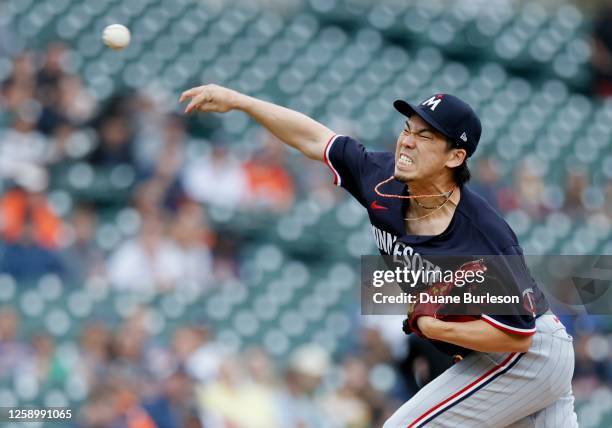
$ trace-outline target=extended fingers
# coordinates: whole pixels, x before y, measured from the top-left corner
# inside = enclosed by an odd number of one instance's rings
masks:
[[[208,95],[205,90],[202,90],[198,95],[193,98],[187,106],[185,110],[185,113],[189,113],[206,101]]]
[[[199,87],[195,87],[187,90],[182,93],[179,99],[179,103],[184,101],[188,98],[196,96],[201,90],[202,88],[200,85]]]

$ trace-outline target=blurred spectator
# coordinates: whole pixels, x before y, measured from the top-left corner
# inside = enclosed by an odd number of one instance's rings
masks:
[[[212,237],[205,225],[204,220],[204,214],[202,209],[198,204],[188,201],[181,205],[174,219],[171,227],[172,235],[181,264],[180,268],[180,281],[199,285],[200,287],[210,283],[212,279],[212,262],[211,253],[209,247],[212,241]]]
[[[32,346],[31,362],[32,366],[30,372],[36,376],[39,384],[43,385],[48,383],[53,384],[62,384],[65,380],[69,371],[69,367],[66,367],[56,352],[55,347],[55,342],[53,337],[46,333],[40,333],[34,335],[31,340]]]
[[[63,278],[65,274],[65,268],[59,255],[56,251],[38,244],[34,239],[33,226],[30,219],[26,218],[23,225],[23,231],[19,240],[8,244],[4,247],[4,252],[0,257],[0,272],[6,273],[10,275],[18,281],[24,281],[20,285],[25,285],[47,274],[55,274]]]
[[[90,393],[87,401],[80,410],[77,423],[79,428],[123,428],[126,426],[118,424],[119,413],[115,403],[116,399],[115,394],[116,392],[108,383],[101,383],[94,386]]]
[[[152,178],[139,184],[136,188],[136,190],[133,195],[133,205],[143,217],[155,217],[165,212],[162,208],[164,207],[165,192],[168,189],[162,179]]]
[[[59,108],[60,92],[59,83],[64,74],[61,64],[61,60],[65,53],[65,47],[59,43],[53,43],[47,48],[42,65],[37,74],[36,96],[41,103],[42,110],[38,122],[38,129],[46,134],[50,134],[53,130],[58,122],[62,121],[62,115]]]
[[[253,387],[260,389],[262,394],[265,395],[272,396],[275,389],[278,388],[278,380],[275,373],[273,364],[267,352],[262,347],[256,347],[245,350],[245,359],[244,360],[246,365],[250,381],[253,383]]]
[[[2,232],[3,237],[7,242],[4,253],[0,257],[0,271],[10,274],[18,280],[34,280],[45,274],[52,273],[64,277],[65,269],[60,256],[56,249],[60,238],[61,226],[60,220],[55,216],[48,205],[44,195],[28,193],[20,189],[15,189],[5,194],[0,203],[1,214],[3,219]]]
[[[82,284],[87,278],[97,275],[101,275],[105,273],[105,255],[99,247],[96,240],[97,215],[93,207],[85,205],[80,205],[74,211],[71,218],[72,236],[72,242],[62,253],[64,259],[64,263],[67,267],[69,280],[77,284]]]
[[[111,334],[105,323],[98,321],[87,325],[81,330],[79,346],[79,363],[81,375],[88,386],[93,386],[101,379],[105,378],[111,358]]]
[[[542,178],[541,170],[535,159],[527,158],[519,167],[516,171],[514,178],[516,190],[513,201],[508,200],[508,208],[519,208],[525,211],[532,220],[541,220],[546,213],[546,209],[544,203],[544,193],[545,187]]]
[[[576,360],[573,387],[574,393],[577,399],[585,399],[591,396],[594,391],[601,385],[602,380],[609,380],[609,373],[606,373],[606,364],[610,362],[605,360],[609,357],[609,338],[605,338],[601,335],[597,333],[593,334],[583,334],[575,338],[575,356]],[[603,353],[600,351],[603,346]]]
[[[71,139],[74,137],[75,129],[71,124],[65,121],[60,121],[55,127],[50,137],[51,147],[51,151],[49,155],[49,164],[55,164],[64,161],[69,154],[70,147],[69,147]]]
[[[24,111],[23,109],[14,115],[12,126],[0,133],[0,162],[4,169],[15,164],[37,167],[42,167],[46,166],[52,157],[53,149],[49,141],[40,133],[35,128],[34,118],[31,116],[36,113]],[[2,175],[15,177],[20,172],[18,169],[10,174],[6,171],[2,171]]]
[[[597,18],[594,25],[591,62],[594,70],[594,83],[593,87],[594,93],[600,96],[612,96],[612,6],[607,4],[596,14]]]
[[[47,248],[56,248],[60,241],[62,229],[61,221],[53,212],[43,193],[32,193],[19,188],[14,188],[4,194],[0,200],[0,214],[3,220],[1,229],[3,238],[10,243],[22,242],[31,244]]]
[[[57,86],[64,75],[62,63],[67,53],[67,48],[63,43],[59,42],[48,44],[40,69],[37,75],[38,91],[38,98],[44,99],[49,97],[46,92]],[[57,101],[57,99],[50,99],[50,101]]]
[[[21,53],[14,58],[13,59],[13,69],[9,78],[8,79],[9,84],[19,86],[28,87],[31,95],[27,98],[34,98],[34,91],[36,87],[36,68],[35,59],[36,55],[34,51],[29,50]]]
[[[95,112],[96,107],[95,100],[84,85],[79,76],[69,75],[64,75],[59,82],[59,97],[58,104],[62,117],[71,123],[79,125],[84,124],[92,118]]]
[[[35,90],[36,86],[35,73],[34,54],[30,51],[26,51],[14,58],[12,72],[8,79],[3,84],[3,97],[4,105],[10,112],[15,113],[29,105],[32,109],[39,104],[35,99]]]
[[[111,282],[117,289],[136,291],[166,291],[174,287],[183,274],[183,262],[181,258],[181,254],[169,239],[163,219],[160,214],[143,215],[141,228],[138,236],[123,243],[113,252],[108,263],[108,274]]]
[[[325,428],[332,426],[316,398],[315,393],[320,386],[323,378],[328,372],[330,364],[329,356],[326,350],[317,345],[304,345],[294,350],[289,361],[289,366],[285,374],[285,390],[280,394],[279,405],[281,413],[281,427],[289,427]]]
[[[261,409],[261,426],[268,426],[270,427],[279,426],[279,413],[277,407],[278,384],[272,363],[268,355],[264,349],[260,348],[252,348],[245,351],[244,356],[244,362],[246,366],[247,374],[247,382],[245,386],[245,396],[257,397],[258,403],[250,403],[250,408],[255,409]],[[253,410],[255,413],[259,410]]]
[[[228,350],[224,348],[221,344],[213,340],[211,331],[203,326],[197,327],[185,327],[177,329],[172,340],[172,350],[177,360],[178,365],[185,368],[185,371],[193,378],[203,384],[206,384],[217,378],[222,361],[228,356]]]
[[[239,278],[241,265],[239,258],[243,238],[235,231],[229,229],[225,230],[217,230],[216,236],[220,238],[215,239],[213,250],[213,270],[215,279],[221,282],[224,280],[231,280]]]
[[[162,130],[162,138],[157,146],[151,144],[153,153],[141,153],[137,159],[139,163],[140,173],[147,182],[155,182],[154,186],[158,188],[159,195],[157,204],[171,211],[175,211],[184,197],[180,174],[184,166],[185,134],[184,123],[179,117],[171,115],[164,118],[164,126]],[[149,147],[146,143],[153,143],[155,140],[142,142],[141,146]]]
[[[223,428],[227,427],[244,428],[272,428],[279,427],[274,409],[274,404],[269,395],[260,395],[260,388],[252,388],[238,359],[234,357],[224,358],[220,368],[219,377],[213,382],[202,385],[198,388],[198,396],[200,405],[205,416],[204,421],[204,426],[212,428]],[[294,425],[279,425],[287,428]]]
[[[175,211],[182,198],[184,198],[184,192],[180,178],[180,174],[184,166],[185,134],[184,125],[181,120],[174,116],[169,116],[164,131],[164,139],[163,144],[158,154],[157,161],[152,172],[155,179],[162,183],[165,189],[163,203],[166,208]]]
[[[157,368],[152,357],[155,350],[149,340],[150,334],[147,328],[148,312],[143,308],[138,308],[131,313],[114,333],[111,339],[110,356],[111,360],[108,369],[108,373],[113,376],[131,377],[141,389],[142,396],[155,395],[154,382],[157,375]]]
[[[251,208],[284,212],[292,205],[294,197],[294,187],[293,180],[286,170],[284,164],[284,158],[287,151],[285,147],[268,134],[268,139],[260,149],[255,152],[251,159],[243,165],[247,183],[246,202]]]
[[[589,179],[586,173],[580,170],[570,170],[566,176],[565,193],[563,211],[570,216],[577,217],[584,214],[583,195],[589,185]]]
[[[344,361],[342,365],[341,372],[342,383],[337,389],[323,399],[323,406],[332,425],[341,427],[354,428],[368,427],[372,425],[371,405],[365,400],[368,398],[366,390],[368,389],[368,369],[362,361],[356,358],[349,358]]]
[[[83,407],[80,417],[81,425],[85,428],[97,427],[102,428],[157,428],[155,422],[145,409],[139,393],[138,384],[132,377],[113,376],[97,387],[92,393],[91,400]]]
[[[164,143],[164,127],[169,126],[169,119],[164,111],[158,106],[153,98],[146,92],[137,93],[134,99],[134,115],[133,119],[135,133],[134,140],[134,153],[137,165],[140,170],[149,173],[159,161],[159,155]]]
[[[141,98],[140,103],[142,109],[139,113],[141,117],[137,118],[138,132],[135,141],[135,154],[138,167],[147,175],[152,174],[155,170],[164,168],[165,175],[175,176],[183,165],[183,154],[187,138],[184,119],[176,114],[164,115],[157,111],[149,100]]]
[[[385,363],[393,361],[392,352],[382,333],[379,329],[365,326],[367,327],[362,328],[360,334],[360,343],[363,354],[362,357],[369,366],[373,366],[379,363]]]
[[[498,171],[499,167],[497,164],[497,160],[491,157],[484,157],[479,159],[478,160],[475,169],[476,175],[475,180],[470,183],[470,187],[490,204],[494,209],[498,210],[500,209],[498,199],[501,188],[500,178]]]
[[[131,328],[128,326],[122,326],[113,337],[111,348],[111,354],[112,360],[109,368],[112,373],[133,375],[143,379],[149,376],[145,362],[145,357],[144,348],[146,337],[145,333],[140,329]]]
[[[193,200],[214,206],[221,206],[229,208],[236,208],[242,205],[246,195],[245,189],[247,185],[247,180],[239,162],[229,153],[226,147],[219,145],[213,147],[211,154],[188,163],[184,172],[183,181],[186,192]]]
[[[303,156],[299,156],[292,160],[292,171],[298,172],[295,176],[296,194],[301,195],[307,195],[311,198],[320,206],[324,209],[330,209],[341,200],[348,197],[344,192],[338,192],[333,186],[333,177],[329,167],[322,163],[318,162],[312,162],[312,160]]]
[[[150,416],[155,424],[156,428],[202,428],[194,398],[194,388],[192,379],[182,370],[177,370],[163,380],[160,394],[143,402],[143,407]]]
[[[131,132],[126,117],[118,116],[110,116],[103,118],[99,128],[99,139],[98,144],[90,156],[90,161],[93,165],[105,167],[121,165],[122,164],[133,164],[133,160],[131,136]]]
[[[5,379],[13,374],[27,359],[30,354],[28,347],[19,339],[20,319],[19,314],[13,309],[7,306],[0,308],[0,379]]]

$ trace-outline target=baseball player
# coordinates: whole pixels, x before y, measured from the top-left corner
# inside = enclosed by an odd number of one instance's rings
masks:
[[[522,257],[522,251],[511,228],[484,200],[470,190],[466,183],[470,177],[466,161],[476,150],[481,134],[481,122],[471,107],[457,97],[447,94],[434,94],[416,106],[398,99],[393,105],[405,118],[405,126],[397,140],[395,153],[370,152],[351,137],[338,135],[323,125],[298,112],[215,85],[206,85],[186,90],[179,101],[190,100],[185,111],[218,112],[240,110],[251,116],[279,139],[309,157],[326,163],[332,171],[334,183],[346,189],[367,210],[380,253],[422,262],[433,255],[493,255]],[[423,313],[411,317],[404,330],[413,331],[463,358],[423,388],[386,421],[383,428],[416,427],[577,427],[571,383],[574,367],[572,339],[552,312],[523,262],[513,283],[528,299],[533,314],[518,311],[501,315],[484,313],[476,319],[466,322],[448,322]]]

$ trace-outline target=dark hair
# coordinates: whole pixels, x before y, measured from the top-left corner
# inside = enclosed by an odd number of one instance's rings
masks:
[[[467,156],[462,163],[462,164],[454,168],[453,169],[453,179],[457,186],[461,186],[469,181],[471,177],[471,173],[467,164]],[[455,148],[460,148],[460,146],[455,142],[447,138],[447,150],[451,150]]]

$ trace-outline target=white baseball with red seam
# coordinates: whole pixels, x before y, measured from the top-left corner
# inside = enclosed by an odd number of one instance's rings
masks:
[[[104,29],[102,38],[105,44],[112,49],[117,50],[121,50],[125,48],[129,45],[131,38],[130,32],[128,28],[120,24],[113,24],[108,26]]]

